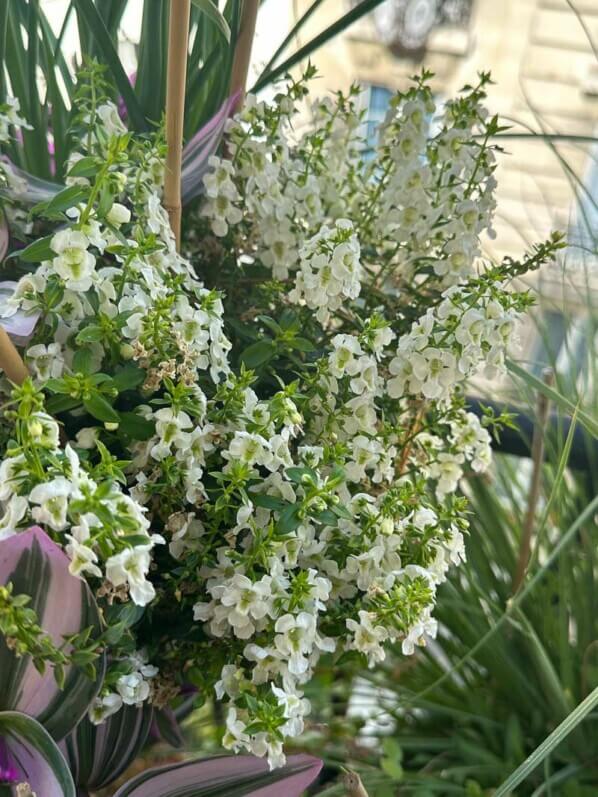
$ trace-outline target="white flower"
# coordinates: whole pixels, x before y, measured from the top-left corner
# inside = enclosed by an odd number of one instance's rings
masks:
[[[155,596],[154,586],[145,578],[151,562],[148,546],[139,546],[134,548],[126,549],[119,553],[110,557],[106,563],[106,577],[115,587],[128,584],[130,593],[133,600],[137,605],[146,606]]]
[[[26,463],[26,458],[22,453],[14,457],[8,457],[0,463],[0,501],[4,501],[8,499],[18,491],[20,484],[27,474]]]
[[[254,621],[263,619],[270,611],[272,596],[271,579],[270,575],[264,575],[259,581],[253,582],[243,574],[235,574],[231,580],[223,585],[212,588],[211,592],[214,597],[220,600],[222,606],[227,608],[227,620],[238,638],[247,639],[254,633],[256,625]]]
[[[103,573],[97,565],[98,559],[97,555],[91,548],[77,540],[74,536],[67,534],[66,538],[69,542],[66,547],[66,551],[71,560],[69,564],[69,571],[72,575],[79,576],[86,573],[92,576],[101,577]]]
[[[245,732],[246,726],[244,722],[237,718],[237,713],[235,708],[231,707],[228,712],[226,720],[226,731],[222,740],[222,744],[225,749],[229,749],[236,752],[248,744],[250,739],[249,735]]]
[[[316,643],[316,621],[314,616],[305,612],[301,612],[297,615],[286,614],[279,618],[275,624],[276,635],[274,641],[276,649],[288,659],[289,672],[295,675],[301,675],[307,671],[309,664],[308,657]]]
[[[90,707],[88,716],[92,724],[97,725],[101,724],[110,716],[119,711],[123,703],[121,696],[115,693],[113,693],[100,697],[96,698]]]
[[[148,699],[150,692],[150,687],[147,681],[143,677],[140,672],[134,672],[120,677],[116,683],[116,688],[124,704],[138,706]]]
[[[25,516],[29,508],[29,503],[25,497],[16,495],[12,495],[4,507],[4,513],[0,518],[0,540],[6,539],[11,536],[17,533],[17,527]]]
[[[119,116],[117,106],[111,102],[105,102],[95,110],[102,124],[102,130],[108,135],[123,135],[128,131]]]
[[[44,382],[51,378],[59,378],[62,374],[65,366],[63,354],[63,350],[60,343],[55,342],[47,345],[41,344],[37,344],[27,349],[26,355],[26,359],[38,381]]]
[[[87,291],[92,285],[92,278],[94,273],[95,257],[88,251],[89,241],[84,233],[67,228],[59,231],[53,237],[50,243],[51,248],[58,255],[52,260],[52,265],[57,274],[63,278],[66,287],[74,291],[83,292]]]
[[[385,656],[385,652],[383,644],[388,638],[389,634],[386,628],[382,625],[375,625],[376,615],[361,609],[358,614],[359,618],[359,623],[352,618],[346,619],[346,626],[352,633],[348,647],[365,654],[368,659],[368,666],[373,667],[376,663],[384,660]]]
[[[48,482],[40,484],[34,487],[29,496],[29,501],[34,504],[39,504],[31,510],[33,518],[40,524],[46,524],[56,531],[63,530],[67,525],[68,499],[72,491],[72,484],[65,477],[59,477]]]

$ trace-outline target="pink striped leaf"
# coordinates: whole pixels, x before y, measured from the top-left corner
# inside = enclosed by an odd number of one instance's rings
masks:
[[[24,532],[18,533],[0,542],[0,585],[12,584],[14,595],[28,595],[31,599],[28,606],[35,611],[41,628],[59,646],[63,644],[65,636],[70,636],[90,627],[94,636],[101,632],[101,622],[97,606],[89,588],[84,581],[71,575],[68,570],[69,560],[60,547],[53,542],[40,527],[34,527]],[[64,688],[60,689],[50,667],[46,667],[44,674],[39,673],[28,656],[18,658],[0,634],[0,710],[19,711],[37,719],[55,739],[60,740],[72,730],[83,716],[100,689],[105,669],[105,659],[103,653],[97,661],[95,678],[90,678],[78,667],[70,665],[65,668]]]
[[[3,260],[8,250],[9,244],[10,235],[8,221],[5,213],[2,210],[0,220],[0,261]]]
[[[206,797],[283,797],[299,797],[318,775],[322,766],[321,760],[305,755],[289,756],[286,766],[270,771],[265,760],[250,756],[222,756],[199,760],[192,760],[143,772],[119,789],[114,797]]]
[[[11,787],[20,783],[28,783],[32,791],[40,797],[76,797],[76,790],[68,766],[57,745],[45,729],[34,719],[18,712],[0,712],[0,783],[4,783],[8,793],[12,793]]]
[[[105,787],[117,779],[140,753],[146,741],[152,722],[153,709],[145,703],[142,707],[124,706],[100,725],[93,725],[85,716],[73,732],[60,743],[60,748],[68,763],[77,787],[86,791],[95,791]]]
[[[216,151],[222,139],[227,121],[233,112],[239,97],[238,91],[226,99],[218,111],[195,135],[186,145],[183,151],[182,170],[181,178],[182,184],[182,200],[184,205],[203,192],[203,178],[209,168],[209,159]]]

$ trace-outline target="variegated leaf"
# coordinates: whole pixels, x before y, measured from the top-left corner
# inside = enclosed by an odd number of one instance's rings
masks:
[[[100,725],[94,726],[86,717],[81,721],[73,733],[60,743],[60,748],[68,762],[77,787],[90,791],[95,791],[106,786],[116,780],[137,756],[145,744],[152,721],[152,707],[145,703],[140,709],[133,706],[125,706]]]
[[[32,791],[40,797],[76,797],[76,790],[68,766],[57,745],[45,729],[34,719],[18,712],[0,712],[0,769],[4,769],[4,776],[10,784],[29,783]]]
[[[224,756],[186,762],[145,771],[128,782],[116,793],[115,797],[280,797],[299,797],[318,775],[323,763],[310,755],[289,756],[286,766],[270,771],[265,760],[249,756]]]
[[[182,170],[182,199],[185,204],[203,192],[203,177],[209,169],[209,159],[216,151],[222,139],[227,121],[233,112],[239,97],[239,91],[227,98],[218,111],[194,136],[186,145],[183,151]]]
[[[102,627],[96,603],[86,583],[68,572],[69,558],[38,526],[0,541],[0,585],[12,583],[14,595],[26,594],[32,598],[29,605],[36,613],[43,631],[59,646],[65,638],[91,626],[97,635]],[[71,665],[66,668],[64,689],[59,689],[51,669],[47,667],[43,676],[37,671],[29,657],[17,657],[0,633],[0,710],[20,711],[39,720],[55,739],[60,740],[70,732],[85,713],[99,690],[104,676],[105,662],[103,653],[97,661],[95,678],[91,679],[77,667]]]

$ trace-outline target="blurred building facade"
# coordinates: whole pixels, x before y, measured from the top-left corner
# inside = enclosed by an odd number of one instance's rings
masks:
[[[383,120],[391,94],[425,65],[435,73],[432,85],[439,102],[455,94],[463,84],[474,81],[478,71],[490,70],[495,84],[489,90],[488,107],[517,133],[536,132],[581,137],[572,140],[506,139],[498,171],[497,239],[485,241],[486,253],[493,258],[520,253],[524,247],[547,236],[554,229],[566,232],[573,245],[561,262],[533,277],[533,286],[541,297],[546,324],[541,337],[530,328],[524,341],[525,353],[538,369],[552,360],[581,358],[590,332],[585,321],[590,301],[598,308],[598,260],[594,255],[598,234],[598,145],[589,140],[598,133],[598,0],[476,0],[388,0],[316,52],[311,59],[319,69],[318,91],[345,89],[353,82],[361,84],[369,136],[375,137],[376,126]],[[299,34],[291,49],[302,45],[357,4],[358,0],[323,2]],[[313,0],[290,1],[276,0],[279,19],[287,12],[291,26],[309,7]]]

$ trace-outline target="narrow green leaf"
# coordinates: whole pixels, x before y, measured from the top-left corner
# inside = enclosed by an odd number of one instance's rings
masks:
[[[345,14],[321,33],[303,46],[292,56],[285,60],[282,64],[261,76],[252,88],[250,92],[255,93],[285,74],[298,63],[304,60],[323,45],[346,29],[356,21],[382,3],[385,0],[363,0],[359,4]]]
[[[576,413],[578,420],[594,437],[598,437],[598,421],[577,407],[575,403],[568,399],[552,387],[513,361],[508,360],[507,365],[508,369],[536,391],[544,395],[564,410],[572,414]]]
[[[514,792],[515,787],[519,786],[536,767],[554,750],[558,747],[561,743],[598,704],[598,687],[596,687],[539,746],[498,788],[494,793],[494,797],[506,797]]]
[[[75,0],[75,5],[78,11],[82,15],[97,41],[102,52],[104,60],[111,72],[117,87],[127,108],[130,119],[135,129],[139,131],[147,130],[148,126],[135,93],[121,62],[108,30],[93,0]]]
[[[200,10],[204,14],[213,22],[217,29],[225,39],[227,43],[230,42],[231,34],[230,28],[224,17],[213,3],[209,0],[191,0],[194,6]]]
[[[310,6],[300,18],[296,22],[285,37],[263,69],[259,79],[265,78],[277,61],[279,57],[298,34],[300,31],[320,5],[325,1],[323,0],[314,0]]]

